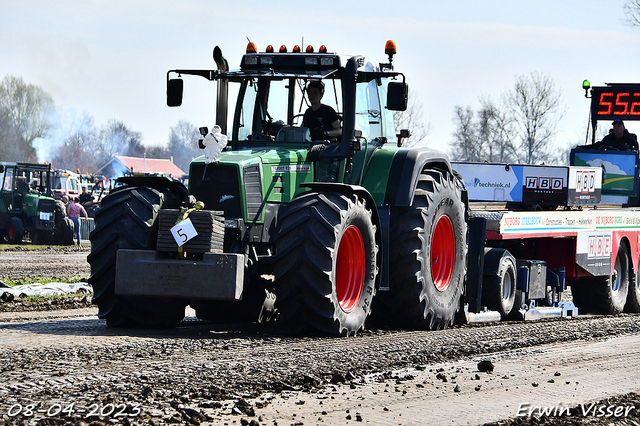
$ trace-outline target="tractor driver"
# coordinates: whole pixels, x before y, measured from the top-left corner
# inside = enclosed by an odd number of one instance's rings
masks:
[[[304,114],[303,121],[303,126],[310,128],[312,140],[324,140],[333,137],[340,136],[342,132],[340,120],[337,114],[333,108],[325,104],[321,104],[321,100],[324,94],[325,87],[323,82],[319,81],[311,81],[307,86],[307,95],[311,105]]]
[[[638,152],[638,144],[636,135],[628,132],[625,127],[623,121],[620,119],[615,119],[612,124],[613,128],[611,129],[609,134],[604,137],[600,142],[593,144],[593,148],[597,149],[611,147],[618,150],[625,151],[633,150]]]

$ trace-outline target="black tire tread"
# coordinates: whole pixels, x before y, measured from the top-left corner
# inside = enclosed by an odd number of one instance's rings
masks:
[[[298,197],[290,202],[288,208],[279,219],[280,227],[276,240],[277,259],[274,266],[276,279],[275,284],[276,304],[281,320],[299,329],[297,331],[312,331],[324,333],[348,335],[354,334],[364,327],[364,323],[371,311],[371,300],[374,296],[380,255],[376,238],[376,227],[372,222],[372,214],[361,199],[354,195],[350,196],[327,192],[309,192]],[[375,260],[373,265],[369,264],[362,297],[357,308],[349,314],[344,314],[335,295],[335,286],[332,280],[334,269],[334,259],[337,255],[339,234],[339,230],[349,220],[357,218],[365,244],[365,251]],[[367,241],[371,245],[367,249]]]
[[[99,306],[99,318],[106,319],[109,326],[137,327],[173,327],[184,317],[186,301],[180,300],[161,301],[153,298],[137,297],[127,297],[115,295],[115,278],[116,254],[119,249],[155,249],[156,242],[158,210],[162,207],[169,208],[176,207],[181,201],[169,192],[142,186],[121,187],[102,200],[101,208],[97,212],[95,218],[95,228],[90,235],[91,251],[87,258],[91,268],[91,275],[89,281],[94,290],[93,303]]]

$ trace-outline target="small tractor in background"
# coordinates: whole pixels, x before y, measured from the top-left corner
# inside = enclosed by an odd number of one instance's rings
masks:
[[[191,162],[187,188],[179,182],[160,177],[134,176],[118,179],[123,185],[112,190],[95,216],[95,230],[91,233],[90,278],[100,316],[111,326],[173,326],[184,318],[186,305],[191,305],[200,319],[219,322],[264,320],[271,317],[299,330],[351,336],[363,328],[370,315],[376,322],[421,329],[440,329],[451,325],[461,306],[466,270],[467,248],[467,201],[462,182],[456,177],[445,154],[425,147],[400,148],[392,111],[406,109],[408,88],[403,74],[394,70],[395,43],[388,41],[385,48],[388,63],[371,62],[363,56],[342,56],[329,52],[325,46],[276,50],[271,46],[261,53],[250,43],[238,69],[232,71],[218,46],[213,51],[216,69],[177,69],[167,72],[167,104],[175,108],[183,102],[183,75],[195,75],[217,83],[216,122],[212,132],[203,127],[200,148],[214,147],[215,155],[204,155]],[[304,125],[302,118],[310,104],[306,86],[313,81],[325,83],[324,103],[335,109],[341,122],[342,135],[330,137]],[[238,93],[231,128],[227,129],[229,93]]]
[[[0,174],[3,178],[2,187],[0,191],[0,238],[5,237],[10,244],[20,244],[27,232],[33,244],[48,244],[69,245],[73,244],[73,222],[67,217],[65,207],[62,203],[54,199],[50,186],[51,171],[50,165],[44,164],[16,163],[0,162]]]

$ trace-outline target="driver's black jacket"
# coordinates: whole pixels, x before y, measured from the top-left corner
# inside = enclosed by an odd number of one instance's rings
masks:
[[[598,149],[606,147],[612,147],[619,150],[624,151],[633,150],[638,151],[638,146],[637,135],[630,133],[625,128],[624,132],[623,137],[619,139],[614,136],[612,129],[609,134],[602,139],[601,141],[594,144],[589,147],[590,148]]]

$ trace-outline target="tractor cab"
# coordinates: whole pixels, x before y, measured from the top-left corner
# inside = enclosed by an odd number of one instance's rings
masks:
[[[610,83],[605,86],[591,87],[589,82],[585,79],[583,86],[586,97],[591,99],[590,118],[590,127],[587,133],[587,144],[572,149],[570,156],[570,165],[600,167],[603,169],[601,196],[601,202],[606,203],[633,205],[640,205],[640,189],[638,171],[640,163],[637,150],[629,147],[625,149],[605,141],[614,138],[612,134],[600,142],[596,141],[596,134],[599,122],[611,123],[618,120],[622,122],[640,120],[640,84],[622,84]]]
[[[254,43],[249,43],[238,70],[230,70],[218,47],[213,51],[218,70],[170,70],[167,76],[167,102],[169,106],[180,106],[182,99],[182,80],[172,75],[199,75],[218,82],[218,97],[216,123],[230,137],[229,150],[284,147],[288,150],[298,148],[306,150],[317,144],[317,158],[352,158],[359,150],[397,140],[391,110],[404,110],[407,106],[407,88],[403,74],[393,71],[392,60],[395,50],[394,42],[388,42],[385,51],[389,56],[389,63],[383,64],[366,60],[363,56],[347,57],[331,53],[323,45],[317,51],[310,45],[303,51],[297,44],[290,52],[285,45],[276,51],[270,44],[263,53],[258,51]],[[311,82],[321,83],[324,89],[320,102],[334,110],[340,121],[341,135],[326,136],[327,124],[324,129],[312,128],[303,121],[304,114],[311,105],[307,88]],[[229,84],[236,85],[233,91],[238,93],[233,114],[233,128],[227,133],[227,109]]]

